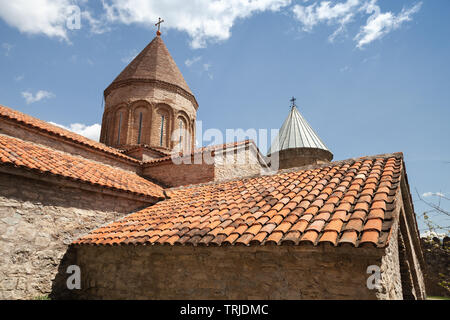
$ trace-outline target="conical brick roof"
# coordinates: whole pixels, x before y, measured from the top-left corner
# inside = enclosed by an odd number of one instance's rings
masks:
[[[114,87],[130,80],[141,81],[158,81],[177,86],[193,97],[193,95],[189,87],[185,81],[180,71],[160,36],[156,36],[140,53],[117,77],[105,91],[105,93],[110,91]]]

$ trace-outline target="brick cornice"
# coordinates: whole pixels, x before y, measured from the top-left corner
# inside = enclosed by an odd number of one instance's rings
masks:
[[[198,104],[195,96],[190,93],[184,89],[176,85],[167,82],[154,79],[147,79],[133,78],[135,79],[130,79],[114,82],[105,89],[104,94],[105,99],[115,89],[129,85],[136,84],[142,84],[142,83],[154,85],[155,87],[169,91],[174,93],[179,94],[189,100],[194,106],[197,111],[198,107]]]

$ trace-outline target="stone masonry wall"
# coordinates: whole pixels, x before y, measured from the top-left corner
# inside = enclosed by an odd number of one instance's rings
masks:
[[[402,283],[401,279],[400,266],[399,254],[398,235],[398,223],[392,226],[391,236],[388,247],[386,249],[386,254],[382,257],[381,270],[381,287],[377,294],[378,299],[383,300],[399,300],[403,299]]]
[[[427,294],[430,296],[435,296],[450,297],[450,240],[447,236],[442,243],[440,239],[436,238],[432,239],[424,238],[421,239],[426,265],[426,277],[425,275]]]
[[[224,153],[226,154],[216,155],[214,158],[215,164],[215,168],[214,181],[222,181],[237,178],[242,178],[261,174],[262,170],[261,164],[258,160],[256,152],[252,149],[239,148],[235,153],[230,154]]]
[[[152,179],[169,187],[174,187],[209,182],[214,180],[214,165],[210,165],[205,163],[197,164],[194,163],[190,164],[176,164],[171,161],[167,161],[154,166],[149,166],[143,169],[143,175]]]
[[[83,246],[75,247],[77,262],[81,270],[81,290],[73,290],[74,298],[85,299],[377,299],[376,290],[369,290],[366,285],[368,275],[366,271],[368,266],[374,264],[381,265],[380,251],[370,250],[371,254],[365,248],[276,246],[238,246],[216,247],[168,246],[131,246]]]
[[[60,291],[59,286],[64,284],[65,278],[58,282],[55,277],[59,269],[65,272],[65,267],[61,260],[69,262],[66,251],[68,246],[73,240],[102,225],[117,219],[129,212],[147,205],[130,200],[46,183],[7,174],[0,172],[0,299],[30,299]]]
[[[292,149],[281,150],[279,153],[279,169],[283,169],[296,167],[300,167],[313,164],[322,164],[330,162],[334,156],[328,151],[314,148],[294,148]]]

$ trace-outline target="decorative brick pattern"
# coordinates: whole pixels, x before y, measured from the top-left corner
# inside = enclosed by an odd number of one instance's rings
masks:
[[[142,143],[155,147],[162,147],[170,151],[174,149],[176,142],[171,140],[173,133],[179,128],[178,123],[181,118],[187,133],[185,139],[184,147],[189,150],[193,150],[195,145],[195,122],[198,103],[190,90],[176,64],[160,36],[157,36],[120,74],[105,91],[105,109],[103,117],[100,141],[115,148],[127,149],[131,146]]]

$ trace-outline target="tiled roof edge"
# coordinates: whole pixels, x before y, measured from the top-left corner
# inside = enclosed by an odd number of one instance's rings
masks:
[[[62,135],[60,133],[35,125],[20,120],[0,113],[0,118],[8,120],[26,127],[34,129],[71,142],[97,151],[115,157],[116,159],[123,160],[137,164],[141,163],[140,161],[121,153],[118,149],[117,153],[111,152],[100,148],[93,145],[88,144],[82,141],[76,140],[68,136]],[[85,137],[73,132],[57,126],[45,121],[21,112],[2,105],[0,107],[6,108],[11,110],[15,113],[19,113],[37,120],[46,122],[47,126],[58,128],[58,130],[66,131],[71,134],[80,136],[84,139],[87,139],[95,143],[101,143]],[[105,148],[111,148],[109,147],[105,145]]]
[[[116,193],[123,194],[130,194],[137,197],[144,197],[146,199],[155,199],[154,203],[166,199],[162,197],[151,196],[151,195],[134,192],[127,190],[103,185],[89,182],[85,180],[73,178],[49,172],[45,172],[38,169],[31,168],[24,166],[17,165],[9,163],[0,163],[0,172],[2,171],[1,168],[17,169],[37,175],[41,176],[45,176],[62,180],[65,180],[101,189],[106,189]],[[19,174],[21,176],[25,176],[20,174]],[[162,193],[165,194],[165,192]]]
[[[305,170],[315,169],[322,168],[344,164],[351,164],[363,160],[373,160],[379,158],[388,158],[393,157],[402,159],[403,164],[403,152],[397,152],[395,153],[389,153],[371,156],[352,158],[349,159],[336,161],[324,164],[317,164],[291,168],[279,170],[272,173],[265,175],[267,176],[271,176],[280,174],[300,171]],[[169,192],[173,190],[178,190],[192,188],[200,186],[204,186],[217,184],[235,181],[239,181],[244,180],[257,178],[263,176],[260,174],[250,176],[233,178],[218,181],[214,181],[208,182],[168,188],[165,189]]]

